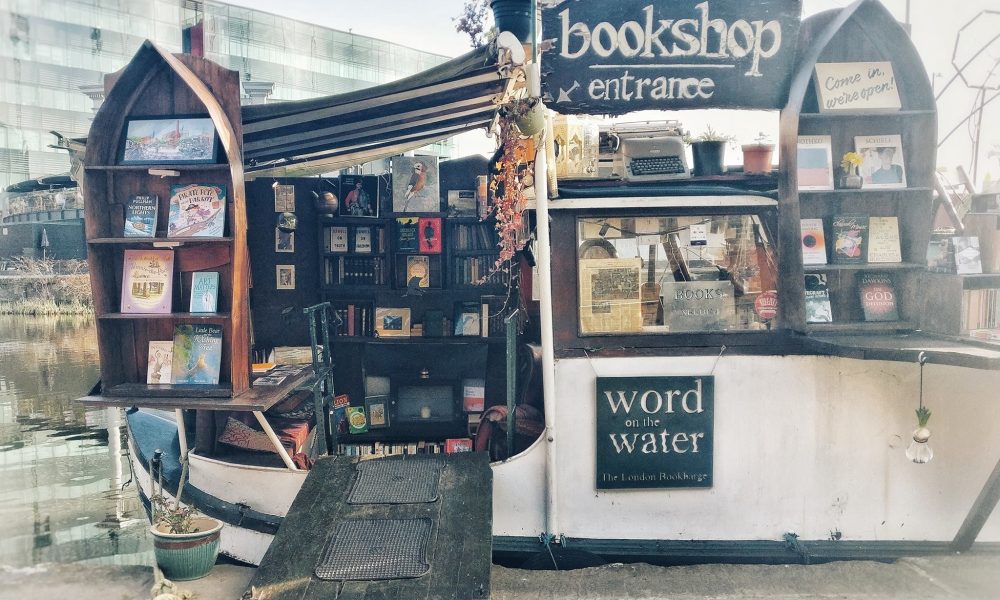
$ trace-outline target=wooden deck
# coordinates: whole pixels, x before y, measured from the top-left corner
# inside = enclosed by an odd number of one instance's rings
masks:
[[[440,455],[396,456],[379,460],[414,461],[436,459],[443,462],[439,483],[439,497],[435,502],[415,504],[347,504],[358,459],[338,456],[320,459],[311,471],[250,583],[253,598],[272,600],[350,599],[361,600],[479,599],[489,597],[492,541],[492,473],[486,453],[460,453]],[[432,523],[426,555],[431,570],[419,578],[375,581],[324,581],[314,576],[314,569],[328,539],[340,521],[348,519],[409,519],[430,518]]]

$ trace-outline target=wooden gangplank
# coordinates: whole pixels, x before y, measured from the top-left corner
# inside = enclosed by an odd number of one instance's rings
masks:
[[[397,456],[378,459],[385,461],[410,461],[433,460],[441,462],[437,500],[432,502],[399,504],[349,504],[348,499],[358,474],[358,458],[340,456],[321,458],[310,472],[254,576],[244,597],[265,600],[363,600],[480,599],[489,597],[492,542],[492,473],[486,453],[458,453],[438,455]],[[430,569],[417,578],[367,581],[322,580],[313,572],[328,541],[340,522],[358,519],[422,519],[430,519],[431,527],[425,555]]]

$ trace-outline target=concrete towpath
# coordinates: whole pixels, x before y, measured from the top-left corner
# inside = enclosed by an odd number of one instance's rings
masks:
[[[949,599],[990,600],[1000,599],[1000,553],[974,553],[969,554],[902,559],[892,563],[850,561],[813,565],[708,565],[661,567],[644,564],[614,564],[572,571],[532,571],[492,567],[492,600],[550,600],[755,599],[926,600]],[[0,600],[20,600],[30,598],[72,598],[76,600],[147,600],[154,578],[150,567],[96,567],[72,564],[15,569],[0,567]],[[183,589],[193,592],[198,600],[239,600],[253,574],[253,568],[220,563],[207,578],[180,584]]]

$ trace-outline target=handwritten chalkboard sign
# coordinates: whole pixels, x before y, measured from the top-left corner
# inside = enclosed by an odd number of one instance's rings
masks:
[[[653,488],[707,488],[713,485],[714,404],[714,376],[670,376],[666,377],[597,377],[596,412],[596,489]]]
[[[901,104],[891,62],[850,62],[848,63],[816,63],[815,68],[815,83],[820,112],[887,112],[900,110]]]
[[[802,0],[710,0],[687,3],[645,0],[618,0],[609,3],[592,0],[542,0],[542,22],[546,51],[542,58],[542,82],[546,105],[563,114],[617,114],[646,109],[753,108],[781,108],[785,103],[795,54]]]

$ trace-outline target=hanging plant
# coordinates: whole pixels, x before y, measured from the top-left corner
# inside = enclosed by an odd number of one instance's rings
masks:
[[[516,123],[529,110],[534,107],[536,103],[518,100],[500,111],[498,143],[499,157],[495,159],[493,176],[489,186],[493,200],[492,211],[495,217],[499,241],[499,256],[491,272],[480,281],[484,282],[498,271],[509,271],[509,264],[516,252],[520,250],[526,240],[519,240],[518,232],[524,227],[524,210],[527,204],[523,194],[526,183],[522,175],[527,169],[527,140],[522,137]]]

